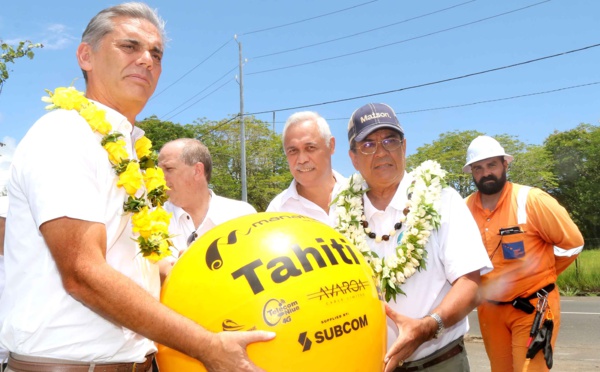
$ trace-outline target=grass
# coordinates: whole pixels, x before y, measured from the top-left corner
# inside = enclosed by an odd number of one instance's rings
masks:
[[[569,296],[584,295],[600,295],[600,249],[590,250],[584,249],[575,262],[570,265],[558,278],[557,282],[561,295]]]

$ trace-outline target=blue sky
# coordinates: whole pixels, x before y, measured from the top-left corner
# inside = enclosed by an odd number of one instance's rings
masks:
[[[192,123],[199,118],[218,120],[230,117],[239,111],[239,86],[237,82],[238,46],[233,36],[237,34],[243,48],[245,112],[249,113],[266,112],[256,117],[271,124],[274,110],[339,100],[420,85],[511,65],[582,48],[600,43],[598,20],[600,1],[592,0],[517,1],[451,0],[430,1],[368,0],[337,1],[222,0],[218,1],[148,1],[167,22],[168,42],[163,63],[163,72],[156,93],[138,119],[153,115],[181,124]],[[470,77],[387,94],[304,108],[318,112],[327,119],[337,140],[334,168],[347,176],[354,170],[347,156],[347,121],[354,109],[368,102],[386,102],[395,109],[406,132],[409,155],[447,131],[478,130],[491,135],[505,133],[516,135],[525,143],[540,144],[552,132],[572,129],[580,123],[598,124],[600,103],[600,83],[551,93],[441,110],[432,109],[531,94],[600,82],[600,46],[594,48]],[[87,22],[98,10],[116,3],[107,1],[56,0],[51,2],[22,3],[17,1],[4,1],[0,13],[0,38],[11,43],[25,39],[45,44],[32,61],[20,60],[10,67],[12,72],[0,95],[0,140],[11,145],[1,150],[6,153],[21,139],[36,119],[44,113],[44,103],[39,100],[45,90],[68,85],[81,75],[75,59],[75,51]],[[275,129],[280,132],[286,118],[297,110],[275,111]],[[5,169],[10,157],[0,158],[0,170]],[[85,89],[82,78],[74,86]]]

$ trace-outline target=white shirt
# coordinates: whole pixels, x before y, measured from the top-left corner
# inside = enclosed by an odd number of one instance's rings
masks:
[[[158,299],[160,287],[158,266],[143,258],[132,238],[130,216],[123,213],[123,202],[128,198],[125,190],[116,186],[117,177],[109,162],[107,153],[100,144],[101,135],[93,133],[86,121],[74,111],[56,110],[45,115],[36,122],[17,147],[10,170],[9,187],[10,206],[8,210],[5,252],[6,274],[6,288],[0,300],[0,319],[4,319],[0,333],[0,343],[16,354],[90,362],[142,362],[148,353],[156,350],[153,342],[127,329],[110,322],[70,296],[65,290],[54,260],[39,230],[43,223],[62,217],[66,217],[105,224],[107,235],[106,259],[109,265],[127,276]],[[138,138],[144,133],[130,124],[124,116],[109,108],[98,104],[105,111],[114,131],[123,133],[130,158],[135,158],[132,137]]]
[[[256,213],[255,208],[245,202],[222,197],[217,195],[211,190],[209,190],[211,197],[208,209],[206,216],[200,225],[196,228],[190,215],[181,208],[169,202],[165,203],[164,207],[167,212],[173,213],[169,229],[171,234],[175,236],[171,239],[177,250],[183,250],[187,249],[187,240],[194,231],[197,235],[197,239],[214,227],[235,218],[250,214]],[[172,252],[177,256],[178,252]]]
[[[450,290],[452,282],[464,275],[477,270],[483,275],[491,270],[492,266],[482,242],[478,227],[462,198],[453,188],[444,188],[441,194],[441,225],[438,230],[434,230],[426,246],[427,254],[426,269],[418,271],[400,287],[407,295],[398,294],[396,300],[391,300],[389,304],[395,311],[412,318],[421,318],[432,312],[441,302]],[[366,194],[364,195],[365,215],[372,231],[379,235],[387,234],[400,219],[407,202],[407,190],[412,180],[409,174],[405,173],[395,195],[385,211],[376,210]],[[420,346],[407,361],[421,359],[433,353],[457,338],[464,335],[469,329],[467,317],[452,326],[447,328],[440,338],[429,341]],[[394,253],[402,234],[398,233],[388,241],[376,243],[374,239],[367,238],[368,246],[381,257]],[[388,350],[398,336],[398,331],[394,322],[387,318]],[[404,225],[400,231],[404,230]]]
[[[336,222],[335,217],[336,205],[331,205],[328,213],[319,206],[313,202],[299,195],[297,189],[297,183],[294,178],[288,188],[276,196],[269,205],[266,212],[291,212],[307,216],[324,223],[330,226],[334,226]],[[333,169],[333,174],[336,182],[330,196],[330,200],[333,201],[346,181],[346,179]]]
[[[4,255],[0,255],[0,298],[4,290],[5,282]],[[0,196],[0,218],[6,218],[7,213],[8,209],[8,196]],[[5,348],[0,347],[0,363],[6,362],[8,357],[8,350],[4,349]],[[0,321],[1,323],[1,318]]]

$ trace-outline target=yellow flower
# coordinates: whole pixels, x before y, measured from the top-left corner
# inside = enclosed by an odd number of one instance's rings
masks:
[[[141,159],[146,156],[150,155],[151,151],[152,143],[146,136],[143,136],[135,142],[135,149],[138,159]]]
[[[172,252],[171,253],[169,241],[161,238],[160,243],[158,243],[158,247],[153,247],[152,252],[152,253],[145,255],[145,258],[153,262],[157,262],[161,260],[166,257],[170,256]]]
[[[133,232],[138,234],[144,238],[163,236],[168,236],[169,233],[168,228],[171,216],[171,214],[166,212],[162,207],[157,208],[151,212],[148,207],[143,207],[140,212],[133,214],[132,218]]]
[[[118,140],[115,142],[108,142],[103,146],[107,152],[109,156],[109,161],[115,165],[128,158],[128,154],[125,148],[126,144],[124,140]],[[139,169],[139,163],[138,165],[138,171]]]
[[[161,186],[162,186],[167,190],[165,178],[162,169],[157,167],[158,168],[150,168],[146,169],[144,177],[144,182],[146,186],[147,191],[149,192]]]
[[[173,214],[168,212],[164,209],[160,205],[153,210],[152,215],[153,219],[157,220],[155,221],[160,221],[166,224],[168,224],[171,219],[172,215]]]
[[[53,92],[46,90],[49,96],[41,98],[43,102],[52,103],[45,108],[49,110],[58,108],[69,110],[76,110],[87,122],[93,131],[104,135],[101,144],[106,151],[115,171],[118,175],[117,187],[123,187],[129,196],[123,207],[125,213],[133,212],[132,219],[132,233],[140,235],[132,238],[137,244],[142,255],[152,262],[156,262],[170,255],[172,244],[168,229],[171,217],[160,205],[168,199],[164,190],[168,190],[162,169],[155,167],[156,157],[151,151],[152,143],[145,135],[135,143],[135,150],[139,160],[145,157],[143,167],[147,171],[142,173],[140,163],[136,161],[130,161],[126,148],[126,142],[120,138],[124,136],[117,132],[110,134],[112,127],[106,116],[105,110],[99,108],[73,87],[59,87]],[[142,187],[145,183],[147,192],[136,199],[135,195]],[[152,211],[147,207],[149,202],[159,206]]]
[[[72,86],[67,88],[63,87],[60,87],[55,90],[54,93],[50,92],[50,100],[42,98],[47,102],[52,102],[54,106],[51,105],[46,109],[58,107],[67,110],[75,110],[79,111],[82,107],[87,105],[89,102],[82,92],[78,91]]]
[[[150,213],[150,217],[153,222],[150,228],[153,234],[163,234],[168,236],[169,232],[168,229],[171,218],[171,213],[166,212],[160,205]]]
[[[94,104],[90,103],[90,104],[82,108],[79,113],[88,123],[93,130],[104,135],[108,134],[112,130],[112,126],[106,119],[106,113],[104,110],[100,109]]]
[[[128,195],[135,195],[136,191],[141,188],[143,179],[142,175],[140,171],[139,163],[131,161],[133,162],[129,162],[125,171],[119,175],[119,179],[117,182],[117,186],[126,188],[125,189]]]
[[[132,232],[140,234],[141,237],[147,238],[151,236],[152,230],[152,223],[153,223],[148,207],[144,207],[140,212],[133,214],[132,219]]]

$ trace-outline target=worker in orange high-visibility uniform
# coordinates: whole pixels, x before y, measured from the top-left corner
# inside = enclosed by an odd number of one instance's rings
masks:
[[[554,330],[551,343],[554,348],[560,324],[560,306],[558,289],[555,284],[558,275],[572,263],[583,248],[583,237],[565,209],[550,195],[539,189],[507,182],[508,165],[513,159],[495,139],[487,136],[479,136],[472,141],[467,152],[467,161],[462,171],[471,173],[478,190],[467,198],[467,204],[477,222],[485,246],[494,267],[490,273],[482,276],[482,302],[478,309],[479,322],[485,346],[493,372],[522,371],[526,357],[529,335],[535,315],[534,310],[539,296],[548,293],[548,307],[554,317]],[[529,362],[528,371],[548,371],[543,353],[539,353]]]

